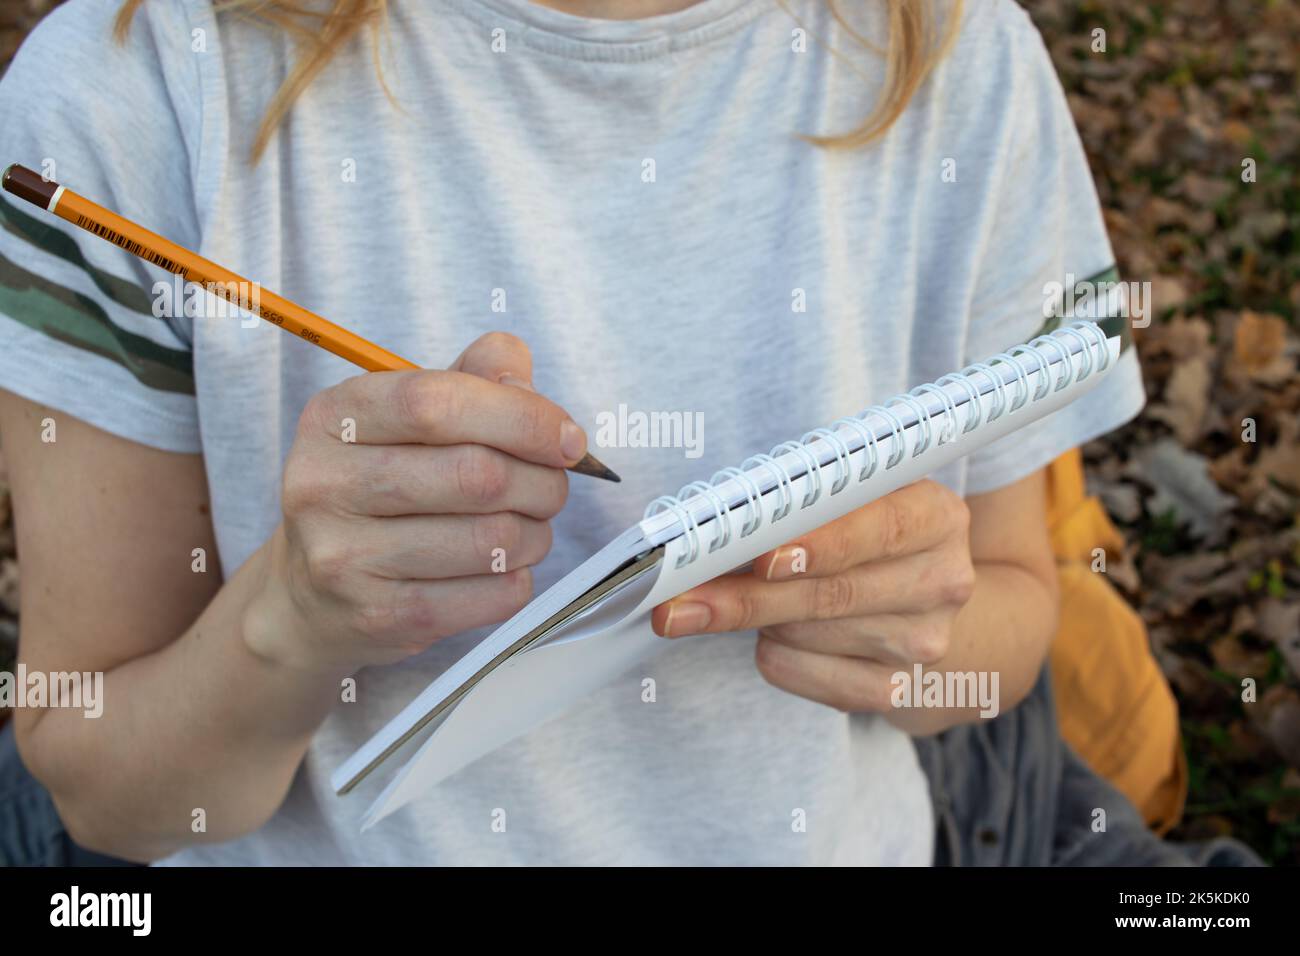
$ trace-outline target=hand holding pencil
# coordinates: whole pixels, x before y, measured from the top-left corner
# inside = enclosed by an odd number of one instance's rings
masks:
[[[259,657],[296,669],[340,678],[361,666],[390,664],[444,637],[509,618],[532,598],[531,568],[546,556],[553,540],[549,522],[567,501],[568,479],[560,465],[581,455],[585,438],[559,407],[525,387],[531,371],[527,347],[513,335],[487,334],[472,344],[450,369],[354,376],[313,396],[302,413],[284,469],[281,490],[282,521],[266,546],[265,584],[249,605],[242,630],[247,644]],[[355,444],[339,441],[339,422],[346,416],[358,421]],[[506,369],[506,383],[493,382]]]

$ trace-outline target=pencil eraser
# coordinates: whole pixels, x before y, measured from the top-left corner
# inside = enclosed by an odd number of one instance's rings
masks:
[[[4,172],[0,180],[0,187],[20,198],[47,209],[51,200],[58,189],[58,183],[46,179],[32,170],[17,164],[11,164]]]

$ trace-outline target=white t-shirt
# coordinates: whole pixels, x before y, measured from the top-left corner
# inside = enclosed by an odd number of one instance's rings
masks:
[[[880,144],[847,152],[818,149],[797,135],[845,132],[867,115],[882,82],[883,60],[854,46],[820,0],[708,0],[669,16],[622,22],[575,18],[520,0],[392,0],[382,66],[400,109],[380,89],[367,43],[348,49],[313,82],[257,167],[247,163],[253,135],[293,53],[283,34],[213,10],[208,0],[149,0],[123,48],[108,43],[113,2],[71,0],[35,29],[0,84],[0,159],[46,170],[66,186],[419,363],[442,368],[482,332],[505,328],[532,346],[536,388],[561,403],[594,438],[599,413],[677,411],[704,416],[701,448],[593,448],[625,480],[618,486],[576,476],[537,582],[539,591],[637,519],[647,501],[809,430],[1028,339],[1042,323],[1044,284],[1102,273],[1114,262],[1083,153],[1043,44],[1024,13],[1008,0],[969,0],[957,45]],[[842,713],[770,687],[754,668],[754,633],[688,639],[585,700],[570,713],[485,757],[363,836],[356,823],[374,788],[336,798],[327,774],[485,632],[459,635],[400,665],[361,671],[356,703],[340,703],[318,730],[283,809],[260,831],[231,843],[185,850],[168,863],[929,863],[933,840],[930,800],[909,739],[877,717]],[[358,370],[264,323],[247,329],[235,318],[154,318],[152,285],[166,274],[7,196],[0,201],[0,385],[134,441],[204,455],[223,570],[231,574],[277,526],[280,470],[307,398]],[[1001,488],[1137,414],[1144,396],[1131,352],[1105,384],[1075,404],[935,475],[964,495]],[[859,29],[880,37],[883,3],[863,1]]]

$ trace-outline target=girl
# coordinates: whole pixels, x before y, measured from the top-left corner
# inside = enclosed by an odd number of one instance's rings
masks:
[[[177,863],[930,863],[934,836],[929,795],[909,737],[978,719],[976,710],[893,711],[889,675],[913,666],[998,673],[1003,712],[1032,688],[1056,625],[1056,577],[1045,527],[1042,468],[1059,454],[1132,418],[1144,399],[1132,352],[1099,389],[1062,411],[802,540],[808,572],[791,576],[785,549],[656,610],[655,625],[674,645],[562,717],[485,757],[362,837],[355,822],[376,781],[346,800],[332,794],[327,774],[474,642],[638,516],[645,501],[795,435],[1030,338],[1041,324],[1048,284],[1108,271],[1113,260],[1079,141],[1040,37],[1010,0],[853,0],[336,0],[332,3],[69,0],[34,31],[0,84],[0,158],[22,163],[435,371],[366,374],[273,328],[166,308],[153,266],[4,201],[0,249],[0,435],[11,471],[23,572],[21,658],[30,670],[105,671],[104,717],[50,709],[17,714],[20,747],[78,842],[131,859]],[[674,448],[591,448],[625,480],[613,486],[562,471],[585,453],[598,415],[619,408],[704,415],[701,457]],[[504,548],[510,570],[490,573],[493,549]]]

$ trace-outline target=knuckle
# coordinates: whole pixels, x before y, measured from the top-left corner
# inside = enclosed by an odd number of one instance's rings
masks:
[[[976,584],[976,576],[974,568],[969,561],[961,561],[945,578],[942,590],[942,597],[945,603],[952,605],[961,606],[969,602],[974,592]]]
[[[853,541],[848,531],[838,531],[828,536],[825,545],[825,552],[832,568],[844,568],[848,566],[853,552]]]
[[[324,470],[313,466],[303,454],[295,453],[290,455],[285,464],[281,490],[281,509],[287,517],[294,517],[310,511],[325,503],[330,498],[324,475]]]
[[[484,506],[495,504],[504,496],[508,485],[508,476],[505,461],[483,446],[471,445],[463,448],[456,460],[456,485],[459,496],[464,500],[475,505]]]
[[[420,422],[427,413],[426,405],[428,392],[426,385],[426,377],[418,373],[404,375],[394,390],[394,403],[399,414],[404,420],[411,422]]]
[[[441,636],[439,631],[440,617],[437,606],[415,589],[395,588],[387,600],[373,600],[357,604],[352,611],[354,629],[372,639],[379,640],[401,640],[414,632],[424,636]]]
[[[907,542],[910,531],[908,515],[905,507],[892,496],[882,499],[884,506],[882,516],[882,549],[886,557],[896,557],[906,552]]]
[[[376,604],[368,603],[362,603],[351,606],[346,613],[346,619],[350,630],[367,637],[375,637],[385,632],[389,626],[390,614],[388,609]]]
[[[376,383],[363,374],[346,379],[332,386],[316,392],[309,397],[303,408],[299,421],[299,431],[338,438],[341,430],[341,420],[347,408],[355,407],[363,395],[374,388]]]
[[[728,622],[731,629],[736,630],[747,630],[758,617],[758,607],[752,595],[746,589],[738,589],[734,595],[726,602],[722,619]]]
[[[531,568],[524,568],[518,569],[517,576],[518,598],[522,604],[531,600],[533,592],[533,576]]]
[[[305,404],[299,419],[298,428],[299,437],[305,434],[321,432],[327,429],[329,421],[333,414],[333,403],[330,389],[326,389],[311,396]]]
[[[393,611],[394,626],[403,634],[416,634],[439,637],[446,635],[443,617],[437,603],[416,589],[412,588],[397,599]]]
[[[522,524],[518,516],[509,512],[498,512],[475,518],[472,523],[476,554],[486,559],[491,558],[497,549],[501,549],[512,564],[517,558],[517,552],[522,539]]]
[[[344,481],[348,486],[349,500],[365,501],[373,508],[380,509],[383,513],[398,514],[417,510],[418,505],[410,493],[410,488],[402,479],[403,448],[394,446],[374,446],[368,451],[369,464],[364,473],[353,475],[350,481]]]
[[[908,656],[914,661],[927,665],[935,664],[946,656],[949,642],[947,629],[936,621],[925,621],[915,628],[910,634],[907,641]]]
[[[817,579],[813,591],[813,616],[818,619],[833,619],[846,616],[853,610],[857,589],[852,580],[845,575],[834,575],[826,578]]]
[[[458,417],[461,413],[461,395],[451,374],[429,370],[411,373],[405,376],[397,387],[395,396],[399,413],[421,431],[428,429],[441,419]]]
[[[549,473],[535,485],[540,501],[534,513],[537,518],[548,519],[557,515],[565,506],[569,491],[568,477],[566,471],[558,469],[546,469]]]
[[[533,589],[533,578],[531,568],[527,567],[522,567],[514,570],[505,575],[506,594],[505,599],[508,610],[506,617],[512,615],[523,607],[531,600]]]
[[[950,526],[953,530],[964,535],[969,530],[971,519],[969,506],[965,499],[946,488],[939,486],[943,492],[944,512]]]
[[[528,555],[532,560],[528,563],[539,563],[549,554],[553,544],[553,530],[549,522],[539,521],[535,537],[536,555]]]
[[[546,401],[522,391],[519,398],[523,400],[518,403],[518,423],[519,434],[526,437],[531,450],[537,452],[544,452],[557,445],[558,425],[553,422],[554,413],[552,408]]]
[[[326,545],[319,544],[309,547],[305,555],[305,565],[309,579],[314,590],[322,593],[337,594],[343,591],[347,582],[351,576],[355,561],[354,555],[346,545],[335,543]]]

